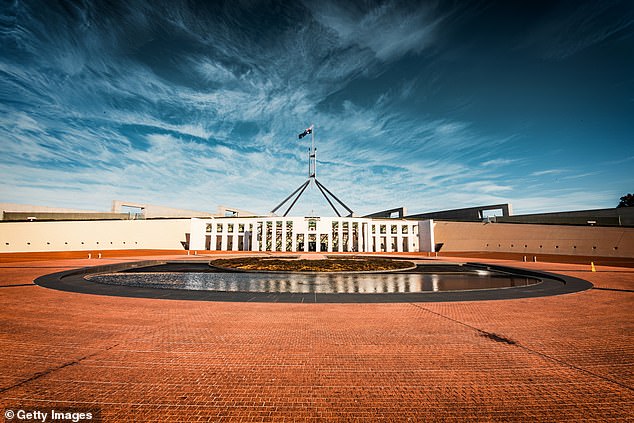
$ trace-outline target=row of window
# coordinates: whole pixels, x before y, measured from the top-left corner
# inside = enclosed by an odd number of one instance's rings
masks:
[[[229,233],[233,233],[234,231],[235,226],[237,226],[238,230],[237,232],[241,233],[245,232],[245,224],[240,224],[236,225],[232,224],[227,224],[227,232]],[[223,232],[223,228],[224,224],[220,223],[218,223],[216,227],[216,232]],[[207,224],[206,227],[206,232],[208,233],[212,232],[212,224]],[[247,225],[248,229],[250,230],[252,229],[252,225]]]
[[[247,228],[250,232],[254,226],[251,224],[235,224],[229,223],[225,224],[221,223],[216,223],[216,233],[223,233],[226,224],[226,233],[233,233],[236,228],[238,233],[244,233]],[[379,234],[386,234],[388,226],[390,227],[390,234],[398,234],[398,225],[394,224],[390,225],[382,224],[383,225],[371,225],[371,230],[372,234],[376,234],[376,227],[379,226]],[[308,225],[308,231],[316,231],[317,223],[315,220],[309,220]],[[401,227],[401,234],[409,234],[410,225],[404,224]],[[292,231],[293,223],[292,221],[287,221],[286,224],[287,231]],[[275,226],[278,231],[282,231],[282,221],[277,221]],[[332,222],[332,227],[333,231],[338,231],[339,222]],[[349,226],[349,222],[342,222],[342,230],[348,230]],[[212,224],[206,224],[206,233],[212,233]],[[269,221],[265,223],[267,229],[271,230],[273,226],[273,222]],[[359,223],[352,223],[352,228],[358,229]],[[413,231],[415,234],[415,225]]]
[[[387,226],[390,226],[390,233],[393,234],[398,234],[398,225],[394,224],[390,225],[378,225],[379,227],[379,233],[382,234],[386,234],[387,232]],[[410,225],[403,224],[402,226],[401,224],[401,233],[404,234],[408,234]],[[376,232],[376,225],[372,225],[372,233],[375,234]],[[416,232],[415,228],[412,232]]]

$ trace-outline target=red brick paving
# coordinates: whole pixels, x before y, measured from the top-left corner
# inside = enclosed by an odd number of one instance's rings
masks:
[[[456,303],[351,304],[310,304],[224,303],[103,297],[48,290],[31,284],[35,276],[90,264],[103,264],[117,260],[62,259],[32,262],[0,263],[0,409],[74,409],[80,411],[99,411],[104,421],[459,421],[625,421],[634,419],[634,292],[634,269],[600,267],[593,273],[587,265],[544,263],[493,262],[558,272],[584,278],[604,289],[546,298]]]

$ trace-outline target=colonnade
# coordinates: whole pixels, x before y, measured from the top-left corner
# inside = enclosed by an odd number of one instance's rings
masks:
[[[232,217],[230,218],[198,219],[198,229],[204,224],[204,248],[199,249],[227,251],[266,251],[299,252],[413,252],[419,249],[418,235],[419,225],[418,221],[345,217],[276,217],[242,218]],[[190,238],[201,241],[200,234],[192,234]]]

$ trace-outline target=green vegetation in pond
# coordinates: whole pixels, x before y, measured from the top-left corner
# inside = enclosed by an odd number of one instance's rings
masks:
[[[410,268],[414,266],[412,262],[400,260],[378,259],[371,258],[365,259],[328,259],[316,260],[294,259],[275,259],[252,257],[246,257],[242,258],[222,259],[214,260],[210,262],[211,266],[234,269],[252,271],[276,271],[299,272],[334,272],[357,271],[390,271]]]

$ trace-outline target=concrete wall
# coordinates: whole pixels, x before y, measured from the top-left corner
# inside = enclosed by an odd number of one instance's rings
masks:
[[[4,220],[6,212],[16,212],[31,213],[35,212],[46,213],[79,213],[83,214],[90,213],[99,213],[94,211],[65,208],[60,208],[43,206],[29,205],[10,203],[0,203],[0,220]]]
[[[435,222],[434,227],[435,244],[443,244],[440,252],[470,252],[515,253],[531,255],[548,254],[574,256],[617,257],[634,258],[634,228],[518,224],[465,222]],[[27,252],[161,249],[168,250],[184,250],[183,242],[188,242],[193,226],[199,236],[206,232],[202,225],[205,220],[175,219],[158,220],[27,222],[0,222],[0,253]],[[375,225],[376,236],[381,236],[379,229],[381,221],[371,221],[365,230],[364,239],[371,243],[372,238],[371,225]],[[416,242],[410,250],[418,251],[418,234],[411,229],[407,235],[416,235]],[[418,227],[417,222],[389,220],[386,224],[407,223]],[[212,240],[217,236],[215,223],[212,227]],[[221,223],[229,220],[220,219],[213,222]]]
[[[390,218],[394,217],[393,214],[397,214],[397,218],[404,218],[407,214],[407,209],[404,207],[400,207],[377,212],[368,215],[362,216],[368,218]]]
[[[126,220],[131,219],[131,215],[127,213],[102,213],[92,212],[88,213],[48,212],[11,212],[5,211],[2,220],[9,221],[25,221],[42,220],[46,221],[79,220]]]
[[[156,218],[177,218],[200,217],[212,217],[216,215],[214,213],[179,209],[156,205],[123,201],[113,199],[111,212],[116,213],[121,213],[124,206],[143,209],[141,210],[145,218],[149,219]]]
[[[593,225],[602,226],[627,226],[634,227],[634,207],[625,207],[621,208],[617,208],[575,211],[533,214],[497,217],[496,221],[502,223],[519,223],[542,224],[556,224],[589,225],[588,222],[594,222]]]
[[[165,220],[77,221],[49,222],[0,222],[0,252],[82,251],[97,250],[150,249],[183,250],[182,242],[186,242],[190,229],[190,219],[167,219]]]
[[[424,213],[405,216],[408,219],[424,220],[431,219],[443,219],[455,221],[481,221],[483,218],[483,213],[487,211],[497,210],[501,210],[504,216],[511,216],[513,213],[511,204],[506,203],[504,204],[499,204],[457,209],[443,211]]]
[[[634,228],[546,225],[461,222],[440,222],[436,221],[434,230],[436,244],[442,243],[441,252],[502,252],[535,254],[547,254],[581,256],[616,257],[634,257]]]

